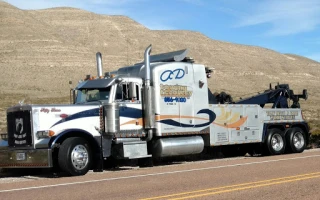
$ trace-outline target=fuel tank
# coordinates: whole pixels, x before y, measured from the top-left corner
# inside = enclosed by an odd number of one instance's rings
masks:
[[[187,137],[163,138],[158,139],[154,141],[152,148],[154,157],[161,157],[176,156],[180,155],[197,154],[202,152],[204,148],[204,142],[202,137],[200,136],[189,136]]]

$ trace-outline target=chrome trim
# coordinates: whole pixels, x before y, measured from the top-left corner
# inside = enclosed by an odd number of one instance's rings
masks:
[[[24,104],[26,105],[16,105],[7,109],[7,113],[10,112],[23,111],[27,110],[30,111],[32,110],[32,106],[30,105]]]
[[[96,54],[97,68],[97,74],[98,78],[102,76],[102,57],[100,52],[97,52]]]
[[[104,109],[105,133],[107,134],[111,134],[111,135],[120,131],[120,115],[119,104],[115,103],[108,103],[103,105]]]
[[[152,45],[149,45],[146,49],[144,54],[144,58],[145,72],[145,78],[146,82],[148,80],[150,80],[150,54],[152,49]]]
[[[284,146],[284,142],[283,137],[279,134],[277,133],[273,135],[271,139],[271,143],[272,149],[276,151],[280,151],[283,147]]]
[[[115,144],[119,144],[127,142],[132,142],[141,141],[141,139],[139,138],[115,138],[114,141]]]
[[[305,140],[303,134],[300,132],[296,132],[295,134],[294,132],[293,139],[293,145],[294,145],[296,149],[302,149],[300,148],[304,147],[305,143]]]
[[[71,162],[74,168],[78,170],[81,170],[87,166],[89,162],[88,150],[87,149],[84,145],[78,145],[74,147],[71,153]]]
[[[202,152],[204,148],[204,141],[202,137],[200,136],[188,136],[190,137],[185,137],[165,138],[161,138],[154,141],[153,144],[152,150],[153,156],[158,157],[176,156],[183,155],[193,154],[197,154]]]
[[[144,56],[145,73],[144,84],[144,128],[147,129],[151,129],[155,128],[155,116],[152,103],[152,88],[150,80],[151,75],[150,74],[150,55],[152,47],[150,44],[145,51]],[[148,131],[148,140],[151,140],[153,135],[153,133],[152,131]]]
[[[52,153],[51,149],[45,149],[25,150],[11,150],[7,149],[9,150],[0,150],[0,168],[49,168],[53,166],[52,161]],[[26,160],[16,160],[16,154],[19,153],[26,153]]]

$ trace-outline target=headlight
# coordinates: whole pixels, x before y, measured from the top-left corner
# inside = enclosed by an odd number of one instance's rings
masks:
[[[38,139],[44,138],[48,138],[53,136],[55,134],[54,131],[50,130],[45,130],[43,131],[38,131],[37,134],[36,133]]]

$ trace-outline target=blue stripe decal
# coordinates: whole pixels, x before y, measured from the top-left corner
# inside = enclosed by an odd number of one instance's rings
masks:
[[[208,109],[202,109],[196,114],[203,114],[201,113],[208,114],[209,116],[209,122],[201,124],[194,124],[196,125],[190,124],[186,124],[175,121],[171,119],[169,119],[161,120],[160,122],[164,124],[180,127],[193,128],[191,127],[195,128],[204,127],[209,125],[215,120],[216,116],[216,115],[212,110]]]
[[[118,108],[120,109],[120,115],[121,117],[125,117],[137,119],[142,118],[142,110],[137,108],[127,107],[122,107]]]
[[[77,119],[87,117],[92,117],[99,116],[99,108],[95,108],[93,109],[87,110],[80,112],[76,113],[65,118],[60,120],[57,122],[52,126],[51,125],[51,129],[52,127],[61,123]]]
[[[87,110],[80,112],[76,113],[65,118],[60,120],[50,127],[52,128],[52,127],[65,122],[77,119],[88,117],[95,117],[99,116],[99,108],[95,108],[93,109]],[[125,117],[137,119],[142,118],[142,110],[137,108],[125,107],[120,107],[120,117]]]

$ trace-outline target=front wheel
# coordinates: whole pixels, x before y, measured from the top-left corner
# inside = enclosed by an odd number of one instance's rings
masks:
[[[283,138],[283,133],[280,129],[274,128],[275,129],[270,129],[268,132],[268,136],[266,141],[266,145],[268,152],[272,155],[276,155],[283,154],[285,150],[286,143],[284,137]]]
[[[303,130],[300,128],[296,127],[289,130],[286,135],[287,142],[289,145],[289,151],[295,153],[299,153],[303,152],[306,146],[305,134]]]
[[[78,137],[72,137],[65,140],[64,140],[60,147],[58,155],[58,162],[61,169],[71,175],[76,176],[82,175],[86,174],[89,170],[91,166],[92,160],[92,152],[90,146],[88,142],[82,138]]]

